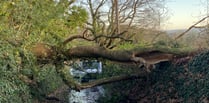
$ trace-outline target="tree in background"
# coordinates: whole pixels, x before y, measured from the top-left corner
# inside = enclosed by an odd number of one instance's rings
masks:
[[[204,7],[203,6],[203,12],[201,12],[201,15],[199,15],[199,19],[200,17],[201,19],[189,27],[188,29],[181,33],[175,38],[176,40],[180,38],[184,35],[186,34],[193,29],[194,29],[199,32],[199,35],[193,35],[191,36],[196,36],[195,39],[196,42],[197,40],[197,44],[193,44],[196,45],[200,48],[204,48],[206,47],[207,49],[209,42],[209,37],[208,39],[209,35],[208,37],[209,32],[208,25],[209,21],[208,17],[209,19],[209,1],[207,0],[201,0],[200,3],[201,8],[203,5]],[[202,10],[199,10],[201,11],[202,11]]]
[[[89,20],[86,25],[86,29],[91,32],[87,33],[91,36],[96,37],[99,35],[103,35],[105,37],[96,39],[95,42],[99,44],[99,45],[109,49],[113,48],[122,42],[126,41],[130,42],[134,35],[138,35],[135,33],[128,33],[129,30],[135,28],[140,29],[138,28],[151,29],[158,29],[160,26],[160,22],[162,22],[162,17],[163,17],[165,13],[164,0],[99,0],[101,1],[95,0],[78,0],[78,5],[80,5],[87,9],[90,15],[89,16]]]

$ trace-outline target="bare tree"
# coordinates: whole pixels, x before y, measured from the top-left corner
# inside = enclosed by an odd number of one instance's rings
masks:
[[[187,34],[189,34],[187,33],[193,29],[198,29],[199,31],[198,39],[197,37],[196,40],[199,39],[201,40],[199,41],[203,42],[200,44],[202,48],[203,43],[202,45],[202,43],[205,42],[208,44],[209,44],[209,34],[208,36],[209,32],[209,26],[208,22],[209,24],[209,18],[208,20],[209,16],[209,3],[208,5],[209,1],[207,0],[201,0],[200,3],[201,1],[201,6],[204,6],[204,11],[205,11],[207,12],[203,12],[203,14],[198,17],[202,18],[200,20],[196,22],[183,32],[177,35],[177,37],[175,37],[175,41],[176,40]]]
[[[87,0],[83,1],[77,1],[83,6],[88,9],[90,15],[90,19],[88,23],[87,24],[87,28],[90,32],[90,35],[93,36],[101,35],[105,35],[123,38],[130,40],[134,35],[135,34],[130,34],[125,31],[127,31],[131,28],[133,27],[142,28],[156,28],[160,26],[160,23],[161,19],[160,19],[165,12],[164,11],[164,0]],[[124,41],[124,39],[108,38],[101,38],[96,40],[96,41],[99,45],[109,49],[113,48],[117,45]],[[123,25],[126,27],[122,29],[120,27]]]

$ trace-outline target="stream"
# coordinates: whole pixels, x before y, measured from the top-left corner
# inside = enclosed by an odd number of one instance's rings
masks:
[[[70,74],[74,76],[74,77],[78,82],[82,83],[83,79],[85,78],[82,78],[88,74],[93,74],[98,73],[98,76],[102,71],[102,63],[99,61],[93,60],[87,61],[78,61],[73,64],[74,65],[70,67]],[[69,103],[97,103],[98,98],[102,96],[105,96],[105,91],[103,87],[102,86],[99,86],[95,87],[84,89],[80,91],[70,90],[69,95]],[[94,80],[91,78],[87,78],[88,80],[86,81]]]
[[[97,101],[100,96],[104,96],[104,90],[102,86],[99,86],[95,87],[82,90],[80,92],[73,90],[70,91],[69,96],[69,103],[97,103]]]

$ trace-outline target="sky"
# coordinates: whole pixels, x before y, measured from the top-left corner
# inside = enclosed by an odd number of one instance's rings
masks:
[[[190,27],[188,26],[190,26],[199,20],[206,15],[206,10],[207,6],[206,3],[203,3],[204,0],[167,0],[167,5],[169,13],[167,14],[169,15],[168,19],[163,27],[166,30],[181,29],[185,29]]]

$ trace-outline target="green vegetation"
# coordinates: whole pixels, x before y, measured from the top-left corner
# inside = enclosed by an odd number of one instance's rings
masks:
[[[104,97],[99,98],[99,102],[104,103],[109,102],[114,103],[118,103],[118,100],[120,103],[135,102],[158,102],[162,103],[170,101],[176,102],[191,103],[203,103],[208,100],[207,99],[209,95],[209,91],[208,72],[209,64],[208,66],[209,58],[208,60],[209,52],[209,51],[202,51],[201,53],[196,55],[193,59],[184,61],[184,63],[182,62],[176,64],[175,62],[173,63],[166,62],[156,65],[156,69],[150,73],[147,77],[129,81],[123,81],[111,84],[105,85],[106,93],[110,96]]]
[[[12,102],[19,103],[30,103],[37,99],[40,100],[44,99],[47,95],[51,93],[58,88],[63,85],[61,78],[58,76],[56,71],[55,70],[54,66],[50,65],[41,66],[37,65],[36,60],[33,56],[33,55],[29,53],[29,51],[24,50],[20,47],[17,47],[12,45],[4,40],[1,39],[0,54],[0,60],[1,58],[0,65],[1,69],[0,70],[0,102],[9,103],[14,103]],[[28,79],[24,77],[28,77],[36,84],[28,85],[29,82]]]
[[[209,60],[209,51],[203,51],[203,52],[195,56],[193,60],[189,62],[188,67],[190,75],[186,76],[182,87],[180,92],[181,96],[185,99],[183,100],[186,101],[192,100],[196,102],[196,103],[200,103],[203,102],[204,99],[208,98],[209,94],[209,83],[208,79],[209,75],[209,64],[208,66]]]
[[[64,38],[68,37],[68,36],[76,31],[76,27],[81,26],[82,26],[84,22],[86,22],[88,14],[87,13],[83,8],[75,6],[69,7],[68,0],[63,0],[59,2],[54,2],[50,0],[44,0],[46,1],[38,0],[25,0],[21,1],[17,0],[11,0],[7,1],[4,0],[0,1],[0,16],[1,20],[0,29],[0,34],[5,38],[9,39],[9,41],[17,40],[22,43],[26,46],[30,46],[31,43],[38,42],[46,42],[52,44],[58,44],[63,41]],[[66,13],[68,9],[70,13]]]
[[[18,48],[16,48],[10,44],[9,44],[6,42],[1,42],[0,53],[1,53],[0,60],[1,58],[0,65],[1,69],[0,70],[0,78],[1,76],[0,85],[0,102],[6,102],[4,103],[15,102],[19,103],[26,102],[31,102],[31,98],[30,91],[29,87],[22,81],[19,78],[19,74],[21,73],[22,69],[21,64],[22,66],[22,61],[20,57],[20,52]],[[1,41],[3,41],[2,39]]]
[[[167,101],[170,99],[174,99],[177,101],[187,103],[203,103],[204,99],[208,100],[207,99],[209,91],[208,88],[209,85],[208,80],[208,61],[209,51],[204,51],[197,55],[191,60],[181,64],[172,65],[168,66],[164,65],[161,69],[156,71],[149,77],[151,77],[152,83],[150,84],[154,84],[152,88],[154,89],[155,93],[160,92],[163,94],[159,94],[165,97],[161,99],[163,100],[161,101]]]
[[[44,100],[46,97],[48,95],[64,84],[61,79],[58,75],[53,65],[42,65],[38,64],[36,59],[31,53],[30,49],[32,44],[38,42],[49,43],[53,45],[58,45],[67,37],[74,32],[76,32],[77,26],[82,27],[83,23],[88,19],[86,10],[80,7],[76,6],[67,7],[69,6],[68,0],[60,0],[59,3],[54,1],[48,0],[1,0],[0,3],[0,42],[0,68],[0,103],[31,103],[37,100]],[[68,9],[70,13],[66,13]]]
[[[64,85],[61,77],[57,73],[55,66],[49,60],[46,64],[38,62],[36,57],[30,52],[31,45],[40,42],[49,44],[58,47],[62,47],[62,43],[64,39],[73,34],[79,32],[84,27],[89,15],[85,8],[69,4],[69,0],[59,0],[59,2],[51,0],[0,0],[0,75],[0,103],[32,103],[36,101],[44,101],[48,95],[52,93],[59,88]],[[183,101],[193,100],[200,103],[201,99],[209,96],[208,83],[208,61],[209,52],[207,51],[196,56],[193,60],[188,63],[188,68],[186,68],[184,64],[178,65],[173,65],[169,63],[163,63],[155,70],[149,74],[148,78],[144,78],[128,81],[124,81],[108,85],[105,85],[107,92],[111,97],[101,98],[100,102],[122,102],[126,100],[130,101],[139,100],[147,96],[151,96],[155,97],[159,94],[166,98],[160,98],[161,101],[168,101],[172,98],[177,98]],[[180,54],[186,51],[190,51],[194,48],[189,47],[178,42],[158,40],[154,45],[143,40],[134,44],[130,43],[122,43],[114,49],[130,50],[133,49],[138,49],[143,50],[149,48],[165,49]],[[125,74],[129,74],[141,71],[135,66],[128,66],[124,64],[119,65],[105,61],[104,69],[102,74],[96,76],[96,78],[102,78]],[[78,45],[84,45],[82,44],[92,45],[84,42],[79,41],[66,46],[71,47]],[[130,98],[130,93],[134,94],[134,98]],[[138,93],[142,93],[143,97],[139,97]],[[142,91],[146,94],[139,92],[131,92],[133,91]],[[171,88],[175,88],[170,91],[168,90]],[[68,73],[68,69],[66,69],[66,73]],[[167,94],[166,96],[160,92]],[[153,96],[149,94],[154,93]],[[143,91],[144,90],[151,90],[149,91]]]
[[[136,80],[132,80],[122,81],[110,84],[108,84],[103,86],[105,90],[105,97],[100,97],[98,101],[98,103],[125,103],[129,101],[128,95],[130,94],[127,92],[137,84],[139,80],[137,78]],[[108,62],[105,62],[102,73],[95,78],[104,78],[111,77],[115,76],[122,75],[132,74],[137,72],[141,72],[141,70],[137,70],[136,67],[138,66],[134,65],[128,65],[127,67],[127,64],[119,64],[113,63],[106,61]]]

